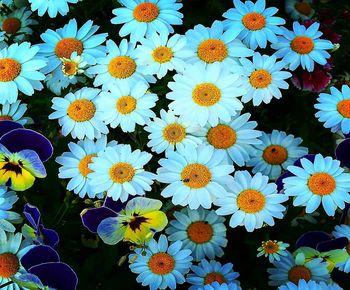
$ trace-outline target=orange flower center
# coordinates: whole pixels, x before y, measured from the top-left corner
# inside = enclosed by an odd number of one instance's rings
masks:
[[[217,149],[227,149],[234,145],[236,142],[237,138],[235,130],[233,130],[230,126],[222,124],[220,124],[208,130],[207,138],[208,142]]]
[[[21,64],[17,61],[11,58],[2,58],[4,59],[0,59],[0,82],[7,82],[12,81],[20,74],[21,70]]]
[[[79,99],[70,104],[67,110],[68,116],[72,119],[77,122],[83,122],[88,121],[94,117],[96,110],[96,108],[93,102],[89,100],[85,99]]]
[[[348,98],[347,100],[343,100],[338,103],[337,105],[337,109],[340,114],[344,117],[346,118],[350,118],[350,101]]]
[[[134,60],[128,56],[117,56],[111,60],[108,66],[108,70],[111,75],[116,78],[123,79],[130,77],[136,70],[136,64]]]
[[[252,86],[256,88],[265,88],[269,86],[272,82],[272,76],[267,70],[263,69],[259,69],[259,70],[254,71],[250,76],[249,80]]]
[[[67,76],[73,76],[77,74],[78,68],[78,64],[76,62],[72,61],[66,61],[62,62],[62,72]]]
[[[265,27],[266,23],[266,19],[265,18],[262,14],[255,12],[249,12],[251,13],[247,13],[242,19],[242,21],[245,27],[250,30],[257,31],[255,30],[260,30]]]
[[[96,154],[91,154],[82,158],[79,163],[78,167],[80,172],[82,176],[86,177],[88,174],[94,172],[87,166],[92,163],[92,158],[98,155]]]
[[[240,209],[241,210],[247,213],[256,213],[260,211],[264,208],[266,201],[265,196],[259,191],[251,189],[247,189],[239,193],[239,194],[237,198],[237,204]]]
[[[163,252],[158,252],[160,253],[153,254],[150,258],[148,264],[149,268],[154,274],[159,275],[165,275],[171,273],[175,267],[175,262],[172,256],[168,254]]]
[[[308,182],[308,186],[311,192],[317,195],[321,195],[321,196],[330,194],[335,190],[336,186],[336,182],[334,178],[330,174],[322,172],[317,172],[319,173],[315,173],[309,177]]]
[[[154,61],[162,64],[170,61],[173,57],[173,52],[169,47],[163,46],[161,46],[157,48],[152,52],[152,56],[154,60]]]
[[[171,123],[173,124],[168,124],[163,130],[163,138],[167,141],[172,144],[180,143],[186,136],[186,132],[184,127],[181,125],[177,123]]]
[[[206,243],[210,241],[212,239],[213,235],[213,231],[212,227],[208,222],[204,221],[196,221],[189,225],[187,229],[187,234],[189,239],[193,242],[199,244]]]
[[[288,151],[283,146],[277,145],[271,145],[267,147],[266,147],[264,151],[262,156],[265,161],[269,164],[274,165],[279,165],[283,163],[287,160],[288,156]]]
[[[204,165],[196,163],[195,163],[185,166],[181,173],[181,179],[185,185],[191,188],[196,189],[204,187],[208,184],[211,180],[212,175],[208,167]]]
[[[128,182],[132,180],[135,174],[135,170],[131,164],[123,162],[120,162],[115,164],[110,168],[109,173],[110,177],[114,183],[123,183]]]
[[[133,12],[134,19],[140,22],[147,22],[145,23],[151,22],[156,19],[159,15],[160,11],[159,12],[159,8],[156,4],[152,3],[147,2],[143,3],[142,3],[136,6]]]
[[[301,14],[306,15],[306,16],[311,14],[312,10],[311,5],[310,7],[309,3],[302,2],[299,2],[295,3],[295,9]]]
[[[292,50],[300,54],[307,54],[311,52],[314,48],[314,43],[312,39],[306,36],[296,36],[291,42],[291,46]]]
[[[6,32],[8,34],[14,34],[18,32],[18,31],[21,27],[21,21],[17,18],[8,18],[4,20],[2,26],[2,30]]]
[[[58,58],[70,58],[72,53],[76,51],[78,55],[81,55],[83,51],[83,42],[75,38],[64,38],[57,42],[55,49],[55,52]]]
[[[135,110],[137,105],[137,101],[134,97],[130,96],[122,96],[117,100],[116,107],[117,111],[121,114],[125,114],[123,115],[129,114]]]
[[[2,253],[4,254],[0,254],[0,277],[3,278],[9,278],[16,274],[18,271],[20,267],[20,265],[19,260],[17,256],[11,253]]]
[[[288,273],[288,280],[297,285],[299,281],[299,280],[304,279],[307,283],[307,281],[311,280],[312,273],[311,272],[307,267],[303,266],[295,266],[291,268]]]
[[[270,254],[277,253],[279,249],[279,247],[277,243],[273,241],[269,240],[269,241],[264,242],[262,246],[264,250],[264,252]]]
[[[220,100],[221,96],[221,90],[215,85],[211,83],[201,83],[203,84],[198,84],[194,89],[192,93],[192,98],[195,103],[200,106],[208,107],[212,106],[218,102]]]
[[[219,282],[217,283],[222,284],[226,282],[226,280],[224,276],[220,273],[216,272],[212,272],[208,274],[207,274],[204,279],[204,285],[211,284],[214,282]]]
[[[219,61],[223,61],[228,55],[228,50],[226,45],[222,40],[216,39],[207,39],[200,43],[197,50],[198,57],[203,61],[207,63],[213,63]]]
[[[3,120],[12,120],[14,119],[10,116],[6,115],[2,116],[0,116],[0,121]]]

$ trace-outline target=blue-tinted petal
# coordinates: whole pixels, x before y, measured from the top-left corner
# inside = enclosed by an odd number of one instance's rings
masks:
[[[318,243],[331,240],[331,236],[325,232],[321,231],[309,231],[311,232],[307,232],[300,236],[298,240],[296,242],[296,248],[303,247],[310,247],[314,249],[316,249]]]
[[[17,129],[22,128],[24,127],[20,124],[12,121],[0,121],[0,138],[5,134],[11,131]]]
[[[121,211],[125,206],[127,202],[127,201],[123,203],[118,198],[118,201],[114,201],[111,197],[106,197],[105,201],[104,202],[104,207],[111,209],[117,213]]]
[[[331,240],[318,243],[316,249],[317,250],[320,252],[324,252],[333,250],[338,249],[343,249],[347,246],[349,242],[347,238],[345,237],[339,237],[341,238],[336,238]]]
[[[58,233],[54,230],[45,228],[43,225],[39,225],[39,231],[41,234],[42,239],[44,244],[54,248],[56,248],[59,242],[59,237]]]
[[[41,263],[55,262],[59,262],[60,258],[57,252],[52,248],[48,246],[44,245],[38,245],[29,250],[21,259],[21,263],[26,270],[36,265],[43,264]]]
[[[117,213],[112,210],[108,208],[103,206],[104,207],[97,208],[93,208],[84,210],[81,214],[81,216],[83,224],[89,231],[93,233],[97,233],[97,228],[101,221],[109,217],[116,217]]]
[[[284,173],[277,178],[275,182],[276,183],[278,192],[280,192],[283,188],[283,179],[289,177],[290,177],[295,175],[288,171]]]
[[[35,151],[26,149],[19,152],[17,154],[22,162],[23,163],[23,167],[36,177],[42,178],[46,176],[46,169],[38,155]]]
[[[11,278],[16,284],[26,289],[42,289],[44,286],[36,275],[27,273],[19,276],[15,276]]]
[[[350,138],[348,139],[346,139],[337,145],[339,146],[336,147],[335,154],[336,158],[340,161],[342,165],[347,167],[350,168],[350,153],[349,155],[350,149]]]
[[[40,220],[41,215],[40,212],[37,207],[34,206],[28,203],[26,204],[25,204],[23,213],[32,226],[36,229],[38,228]]]
[[[294,165],[300,167],[302,167],[300,160],[303,158],[305,158],[312,162],[314,162],[315,158],[316,155],[314,154],[308,154],[306,155],[305,155],[300,158],[294,162]]]

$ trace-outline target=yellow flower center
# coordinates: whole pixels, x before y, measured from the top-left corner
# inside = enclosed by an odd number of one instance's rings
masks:
[[[12,120],[14,119],[10,116],[6,115],[2,116],[0,116],[0,121],[3,120]]]
[[[274,165],[279,165],[283,163],[287,160],[288,156],[288,151],[283,146],[277,145],[271,145],[267,147],[266,147],[264,151],[262,156],[265,161],[269,164]]]
[[[91,154],[82,158],[79,163],[78,167],[80,172],[82,176],[86,177],[88,174],[94,172],[88,167],[92,162],[92,158],[98,155],[96,154]]]
[[[336,186],[336,182],[334,178],[330,174],[322,172],[317,172],[319,173],[315,173],[309,177],[307,184],[311,192],[317,195],[321,196],[330,194],[335,190]]]
[[[262,14],[255,12],[249,12],[251,13],[247,13],[242,19],[243,24],[247,29],[255,31],[258,30],[260,30],[265,27],[266,23],[266,19],[265,18]]]
[[[149,268],[152,272],[153,273],[157,275],[165,275],[171,273],[175,267],[175,262],[174,258],[170,255],[166,253],[162,252],[160,252],[152,255],[149,260],[148,263]]]
[[[217,149],[227,149],[234,145],[236,142],[237,138],[235,130],[230,127],[230,126],[222,124],[220,124],[208,130],[207,138],[208,142]]]
[[[96,110],[96,108],[93,102],[87,99],[80,99],[76,100],[70,104],[67,110],[68,116],[73,120],[77,122],[83,122],[88,121],[94,117]]]
[[[63,61],[62,64],[62,72],[67,76],[73,76],[77,74],[78,68],[78,64],[76,62],[72,61]]]
[[[199,244],[206,243],[210,241],[212,239],[213,235],[213,229],[211,225],[208,222],[204,221],[196,221],[189,225],[187,229],[187,234],[189,239],[193,242]]]
[[[347,100],[343,100],[338,103],[337,105],[337,109],[340,114],[344,117],[346,118],[350,118],[350,101],[348,98]]]
[[[184,127],[181,125],[177,123],[171,123],[173,124],[168,124],[163,130],[163,138],[167,141],[172,144],[180,143],[186,136],[186,132]]]
[[[212,272],[208,274],[207,274],[204,279],[204,284],[206,285],[211,284],[215,282],[219,282],[217,283],[222,284],[226,282],[226,280],[224,276],[220,273],[216,272]]]
[[[196,163],[195,163],[185,166],[181,173],[181,179],[185,185],[191,188],[196,189],[205,187],[211,180],[212,176],[212,175],[208,167],[204,165]]]
[[[116,77],[114,78],[124,79],[129,77],[135,73],[136,69],[136,64],[134,60],[128,56],[118,56],[114,58],[113,58],[108,65],[108,70],[111,76]]]
[[[21,70],[21,64],[17,61],[11,58],[2,58],[4,59],[0,59],[0,82],[8,82],[12,81],[20,74]]]
[[[117,111],[121,114],[125,114],[123,115],[129,114],[135,110],[137,105],[137,101],[134,97],[130,96],[122,96],[117,100],[116,107]]]
[[[173,57],[173,52],[169,47],[163,46],[161,46],[157,48],[152,52],[152,56],[154,60],[154,61],[162,64],[170,61]]]
[[[81,55],[83,51],[83,42],[75,38],[64,38],[57,42],[55,49],[55,52],[58,58],[70,58],[72,53],[76,51],[78,55]]]
[[[8,18],[4,20],[2,26],[2,30],[6,32],[8,34],[14,34],[18,32],[18,31],[21,27],[21,21],[17,18]]]
[[[198,57],[203,61],[207,63],[213,63],[219,61],[223,61],[228,55],[228,50],[226,45],[222,40],[216,39],[207,39],[200,43],[197,50]]]
[[[247,213],[255,213],[259,212],[264,208],[266,201],[265,196],[259,191],[252,189],[249,189],[245,190],[240,193],[239,194],[237,198],[237,204],[240,210],[241,210]]]
[[[221,96],[221,90],[215,85],[211,83],[201,83],[203,84],[198,84],[194,89],[192,93],[192,98],[195,103],[200,106],[208,107],[212,106],[218,102],[220,100]]]
[[[3,278],[9,278],[16,274],[18,271],[20,267],[20,265],[19,260],[17,256],[11,253],[2,253],[4,254],[0,254],[0,277]]]
[[[310,270],[306,267],[301,265],[297,266],[295,266],[290,269],[288,273],[288,277],[289,281],[297,285],[299,281],[299,280],[303,279],[307,282],[312,279],[311,278],[312,274]]]
[[[267,70],[263,69],[261,69],[253,71],[249,78],[249,80],[252,86],[256,88],[265,88],[269,86],[272,82],[272,76]]]
[[[301,14],[306,15],[306,16],[311,14],[312,10],[311,5],[310,7],[309,3],[302,2],[299,2],[295,3],[295,9]]]
[[[300,54],[307,54],[311,52],[314,48],[314,44],[313,40],[309,37],[305,36],[296,36],[291,42],[291,46],[292,50]]]
[[[145,3],[141,3],[135,7],[134,11],[133,12],[134,19],[140,22],[147,22],[145,23],[151,22],[156,19],[159,15],[160,11],[159,12],[159,8],[156,4],[152,3],[146,2]]]
[[[114,183],[123,183],[128,182],[132,180],[135,174],[135,170],[131,164],[123,162],[120,162],[115,164],[110,168],[109,173],[110,177]]]
[[[275,242],[270,240],[265,242],[262,245],[263,248],[265,253],[271,254],[276,253],[278,252],[279,248],[278,244]]]

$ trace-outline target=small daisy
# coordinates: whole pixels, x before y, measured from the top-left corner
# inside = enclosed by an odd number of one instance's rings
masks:
[[[286,0],[285,3],[285,10],[287,14],[289,14],[290,17],[295,20],[299,20],[299,19],[303,21],[312,18],[315,12],[313,8],[312,7],[313,0]]]
[[[62,63],[62,73],[67,77],[70,79],[74,78],[77,74],[81,74],[84,72],[84,68],[87,66],[87,62],[82,59],[84,58],[80,55],[75,51],[74,51],[69,58],[63,57],[60,59]]]
[[[350,134],[350,87],[347,85],[343,85],[340,92],[336,87],[330,87],[330,94],[322,93],[320,94],[318,100],[317,98],[318,103],[314,106],[318,111],[315,115],[320,122],[324,122],[324,128],[330,128],[333,133],[341,130],[343,134]]]
[[[46,61],[36,57],[40,47],[33,46],[28,42],[24,42],[20,44],[15,43],[6,48],[3,48],[0,52],[0,89],[1,93],[0,104],[4,104],[7,102],[11,104],[17,101],[18,91],[20,91],[26,95],[30,96],[34,94],[34,90],[41,90],[43,87],[40,81],[45,80],[45,75],[38,71],[46,65]]]
[[[176,289],[178,284],[182,284],[186,281],[184,275],[188,273],[192,262],[191,251],[187,249],[182,249],[182,241],[177,241],[169,246],[165,235],[160,235],[158,242],[153,239],[147,243],[147,247],[144,249],[139,248],[135,250],[135,254],[129,255],[130,268],[133,273],[139,274],[135,280],[143,286],[149,286],[150,290],[165,289]]]
[[[68,93],[64,98],[60,97],[54,97],[52,100],[53,104],[52,108],[56,111],[49,115],[49,119],[58,119],[59,125],[62,126],[62,134],[65,136],[71,134],[73,138],[83,139],[86,137],[92,140],[95,138],[100,138],[102,134],[106,134],[109,132],[107,127],[100,118],[97,117],[97,113],[96,102],[99,97],[100,90],[92,88],[85,87],[73,93]]]
[[[0,106],[0,121],[3,120],[8,120],[13,121],[22,125],[24,125],[33,120],[29,119],[31,118],[23,117],[23,116],[27,110],[27,104],[21,104],[21,100],[17,100],[17,101],[11,104],[7,102]]]
[[[293,32],[283,27],[283,36],[278,37],[278,42],[271,45],[273,49],[277,50],[275,55],[280,58],[288,65],[289,69],[293,71],[301,65],[303,69],[312,72],[314,69],[314,64],[315,62],[321,65],[325,65],[330,55],[326,50],[333,49],[333,44],[327,39],[320,39],[322,32],[318,31],[320,24],[315,22],[311,26],[307,28],[297,22],[293,22]]]
[[[145,82],[155,83],[156,79],[152,76],[143,74],[140,66],[136,64],[135,47],[135,43],[131,43],[124,39],[123,39],[119,46],[113,41],[109,39],[106,43],[108,52],[106,57],[97,59],[97,64],[87,70],[87,73],[95,75],[94,86],[97,87],[102,85],[103,90],[108,90],[108,86],[112,84],[116,84],[119,86],[123,86],[128,83]]]
[[[268,241],[264,241],[261,246],[257,249],[259,253],[258,252],[257,257],[263,256],[263,254],[266,258],[268,255],[269,259],[269,263],[273,263],[274,260],[280,261],[280,256],[287,256],[286,248],[289,247],[289,244],[274,240],[275,241],[269,240]]]
[[[220,63],[216,63],[206,67],[202,64],[198,64],[187,67],[183,74],[176,74],[174,77],[175,82],[170,82],[168,85],[172,92],[167,93],[166,97],[173,101],[169,104],[169,108],[175,111],[183,120],[192,124],[197,124],[201,126],[205,126],[207,122],[212,126],[216,126],[220,120],[228,123],[233,115],[234,116],[243,109],[243,104],[236,98],[245,94],[246,90],[240,87],[241,83],[239,75],[231,73],[220,65]]]
[[[273,16],[277,13],[278,9],[274,7],[266,8],[265,0],[258,0],[255,4],[250,1],[242,2],[238,0],[233,1],[235,8],[230,9],[222,15],[228,19],[224,21],[225,29],[232,35],[240,39],[249,47],[254,50],[258,47],[266,48],[268,42],[275,43],[278,41],[276,35],[284,34],[279,25],[285,25],[285,20],[279,17]]]
[[[253,156],[255,156],[256,151],[252,145],[257,145],[262,143],[258,138],[263,134],[255,129],[257,125],[256,121],[249,121],[250,116],[249,112],[244,114],[235,116],[228,123],[221,122],[212,128],[209,124],[201,130],[198,130],[195,134],[202,137],[204,143],[214,147],[217,150],[224,152],[229,163],[233,162],[239,166],[244,166],[247,161]]]
[[[238,284],[234,283],[224,283],[220,284],[220,283],[216,281],[210,284],[205,285],[201,288],[197,289],[200,290],[240,290],[242,289]]]
[[[312,213],[320,206],[321,202],[324,209],[328,216],[334,216],[336,208],[344,209],[346,203],[350,203],[350,173],[344,173],[344,169],[340,167],[340,161],[332,159],[332,157],[324,157],[320,154],[317,154],[313,163],[305,158],[301,158],[301,167],[295,166],[288,166],[288,171],[295,175],[283,179],[285,194],[289,196],[295,196],[293,203],[294,206],[306,206],[306,213]]]
[[[241,73],[243,77],[243,82],[248,92],[242,96],[242,102],[246,103],[253,99],[253,106],[258,106],[263,102],[267,104],[271,102],[272,98],[280,99],[282,96],[280,89],[288,89],[289,85],[285,80],[293,75],[289,72],[281,70],[286,64],[282,61],[276,62],[276,56],[261,55],[260,53],[256,52],[253,57],[253,62],[245,58],[240,58],[241,68]]]
[[[138,45],[135,54],[137,61],[137,63],[141,65],[141,71],[147,75],[157,75],[158,80],[162,78],[170,71],[183,72],[186,65],[184,59],[188,57],[189,52],[183,51],[186,44],[186,37],[178,34],[173,35],[168,39],[169,35],[164,33],[159,35],[158,33],[154,32],[146,39],[140,39],[141,45]]]
[[[183,4],[179,3],[175,0],[118,0],[119,3],[126,7],[113,9],[112,13],[117,16],[110,21],[114,24],[123,24],[119,32],[120,37],[124,37],[130,34],[130,38],[131,42],[135,43],[145,37],[148,39],[153,32],[164,33],[169,34],[175,32],[171,25],[181,25],[182,23],[183,14],[178,11],[182,8]]]
[[[279,286],[284,284],[288,282],[291,282],[297,285],[299,281],[303,279],[308,281],[312,280],[317,281],[327,281],[330,279],[330,275],[327,269],[328,263],[321,258],[315,258],[307,262],[303,253],[297,254],[295,258],[291,253],[287,251],[287,256],[281,257],[280,261],[274,261],[273,264],[274,268],[270,268],[266,271],[270,274],[269,278],[270,280],[268,284],[271,286]]]
[[[197,209],[201,206],[206,209],[210,209],[217,197],[228,194],[224,186],[234,180],[229,174],[234,171],[234,167],[223,162],[225,156],[224,152],[215,151],[213,147],[204,145],[196,147],[189,145],[179,148],[176,152],[168,151],[165,158],[160,159],[159,163],[162,167],[157,169],[157,181],[170,184],[164,188],[160,195],[166,198],[172,197],[172,201],[174,205],[180,205],[184,206],[189,205],[189,209]]]
[[[347,260],[337,265],[337,269],[338,268],[346,273],[350,273],[350,226],[345,224],[343,224],[335,226],[335,231],[332,232],[332,235],[336,238],[345,237],[349,240],[349,244],[347,245],[346,250],[349,256],[348,256]]]
[[[252,177],[248,171],[237,171],[234,176],[234,182],[229,185],[229,193],[224,196],[218,198],[214,204],[220,207],[215,212],[219,215],[232,215],[229,224],[233,228],[244,225],[247,231],[251,232],[262,227],[264,223],[268,224],[270,226],[274,226],[275,223],[274,218],[282,219],[284,215],[283,214],[286,209],[281,203],[285,202],[288,198],[286,195],[277,193],[277,187],[275,183],[268,183],[268,177],[263,175],[259,172]]]
[[[46,85],[48,89],[56,95],[61,97],[62,91],[62,90],[66,89],[70,84],[75,84],[77,79],[75,78],[70,79],[70,78],[65,76],[62,71],[63,70],[54,70],[56,71],[50,73],[46,75],[45,82]]]
[[[63,16],[64,16],[69,12],[69,8],[68,4],[72,3],[73,4],[77,3],[82,0],[59,0],[61,1],[53,0],[28,0],[31,5],[31,10],[34,11],[38,10],[38,16],[43,16],[47,11],[48,15],[52,18],[56,18],[57,14],[58,13]]]
[[[274,180],[281,175],[282,169],[286,170],[288,166],[293,164],[298,159],[308,153],[308,149],[306,147],[298,146],[302,143],[302,138],[295,138],[292,134],[288,135],[282,131],[273,130],[270,134],[263,133],[260,139],[263,143],[259,145],[254,145],[257,151],[256,156],[251,159],[247,162],[247,166],[254,166],[252,170],[253,173],[261,172],[263,174],[269,176],[269,178]]]
[[[189,52],[189,56],[188,62],[194,64],[198,62],[207,65],[218,62],[228,67],[232,65],[236,64],[235,58],[242,57],[248,57],[253,55],[253,51],[249,49],[239,40],[234,38],[236,36],[228,31],[224,32],[223,22],[219,21],[214,21],[211,28],[207,28],[202,25],[196,25],[193,30],[186,31],[187,45],[185,49]]]
[[[148,84],[142,82],[131,85],[127,83],[123,86],[109,85],[109,92],[102,91],[98,100],[97,101],[98,110],[97,117],[104,121],[104,123],[111,126],[111,128],[116,128],[119,124],[123,132],[134,132],[136,124],[143,126],[151,121],[149,119],[155,117],[155,113],[151,110],[155,106],[158,99],[157,95],[148,92]]]
[[[105,151],[98,153],[97,157],[93,157],[92,162],[89,167],[93,172],[88,175],[88,178],[92,179],[90,184],[94,192],[107,191],[107,196],[111,197],[116,201],[120,199],[123,203],[128,199],[129,195],[133,196],[138,195],[144,195],[146,191],[150,191],[155,176],[154,174],[144,170],[143,167],[149,162],[152,157],[149,153],[138,150],[132,151],[130,145],[120,145],[117,147],[107,147]]]
[[[29,26],[33,25],[38,24],[38,22],[30,18],[32,14],[30,10],[25,7],[23,7],[13,11],[13,12],[7,15],[1,19],[0,24],[1,29],[5,32],[8,37],[13,37],[13,42],[19,42],[26,38],[27,36],[32,35],[33,31]]]
[[[291,282],[286,283],[286,284],[279,287],[278,290],[344,290],[336,284],[328,284],[324,282],[318,282],[310,280],[311,281],[305,281],[304,279],[300,279],[297,285]]]
[[[198,130],[198,127],[192,126],[188,123],[184,122],[174,114],[174,113],[171,109],[167,113],[163,108],[160,112],[160,118],[156,117],[146,125],[143,129],[151,134],[147,135],[150,140],[147,144],[148,148],[149,146],[153,152],[159,154],[165,151],[173,151],[178,148],[182,148],[188,144],[191,144],[195,146],[202,143],[200,139],[192,135]]]
[[[189,290],[197,290],[202,289],[205,285],[209,285],[217,281],[220,284],[227,283],[225,284],[233,283],[239,285],[240,283],[236,279],[239,275],[239,273],[233,271],[233,263],[227,263],[223,265],[219,262],[212,260],[210,262],[204,259],[197,266],[193,265],[191,269],[193,273],[187,274],[186,280],[189,284],[193,284],[189,288]]]
[[[213,260],[216,256],[221,257],[225,254],[222,248],[227,246],[226,232],[226,228],[224,224],[225,219],[216,215],[215,211],[208,211],[200,207],[196,210],[191,210],[185,207],[181,212],[175,211],[174,214],[175,219],[171,221],[169,227],[165,230],[168,235],[168,240],[173,242],[181,240],[183,243],[183,248],[192,250],[192,256],[195,261],[199,261],[206,257]]]

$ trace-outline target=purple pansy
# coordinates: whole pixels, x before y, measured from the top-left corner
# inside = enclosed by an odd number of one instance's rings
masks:
[[[300,236],[296,243],[296,248],[305,247],[309,247],[314,249],[320,252],[325,252],[338,249],[344,249],[348,244],[348,239],[343,237],[339,238],[335,238],[333,237],[329,234],[325,232],[321,231],[309,231]]]

